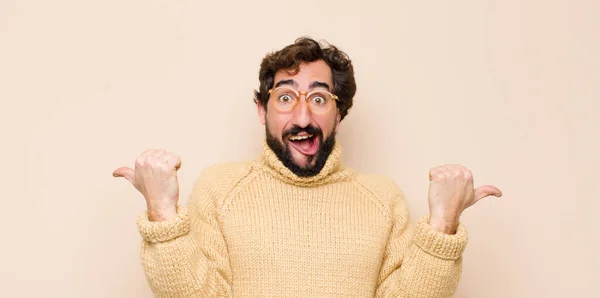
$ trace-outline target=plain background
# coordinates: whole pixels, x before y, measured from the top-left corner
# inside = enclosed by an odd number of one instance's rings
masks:
[[[487,0],[469,1],[206,1],[128,0],[80,1],[0,0],[1,196],[0,297],[151,297],[139,260],[140,238],[134,220],[145,210],[142,196],[125,180],[111,177],[114,168],[133,165],[135,158],[147,148],[163,148],[181,155],[184,164],[179,174],[183,204],[187,200],[193,181],[204,167],[216,163],[256,158],[264,135],[252,100],[260,61],[266,53],[278,49],[305,35],[335,43],[353,59],[358,87],[355,104],[339,133],[346,164],[360,171],[384,174],[394,179],[406,193],[414,220],[427,214],[428,169],[439,164],[460,163],[472,169],[476,184],[494,184],[504,191],[503,199],[487,198],[466,211],[462,218],[471,238],[464,254],[464,273],[456,297],[600,297],[599,169],[600,141],[600,1]]]

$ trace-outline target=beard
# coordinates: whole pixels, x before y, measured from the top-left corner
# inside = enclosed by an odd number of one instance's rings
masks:
[[[308,157],[306,166],[302,166],[296,163],[293,157],[289,144],[279,140],[271,133],[267,123],[266,128],[266,141],[268,145],[282,163],[291,171],[296,175],[300,177],[311,177],[320,173],[327,161],[332,151],[335,144],[335,131],[323,141],[323,132],[318,127],[309,126],[302,128],[298,126],[294,126],[283,133],[282,138],[284,141],[290,136],[299,134],[301,132],[312,134],[315,142],[319,142],[318,150],[316,154]]]

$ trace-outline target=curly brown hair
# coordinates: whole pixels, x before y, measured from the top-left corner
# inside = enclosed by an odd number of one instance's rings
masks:
[[[295,40],[294,44],[289,45],[278,51],[267,54],[262,61],[259,73],[259,79],[260,83],[259,90],[254,91],[255,96],[254,101],[256,103],[260,102],[266,110],[269,95],[268,91],[273,87],[275,74],[282,69],[287,70],[292,74],[296,74],[299,70],[300,64],[322,60],[331,68],[332,73],[333,89],[330,91],[338,96],[337,107],[340,113],[341,119],[344,119],[353,103],[353,98],[356,92],[356,86],[353,67],[348,55],[334,46],[324,42],[322,44],[309,37],[302,37]]]

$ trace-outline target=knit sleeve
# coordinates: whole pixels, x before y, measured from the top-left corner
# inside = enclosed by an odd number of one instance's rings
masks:
[[[150,287],[156,297],[231,297],[231,287],[232,277],[227,250],[224,239],[220,231],[219,224],[217,201],[210,181],[201,176],[195,185],[187,207],[178,207],[178,217],[166,222],[150,222],[145,214],[138,219],[138,227],[143,239],[141,253],[141,261]]]
[[[384,255],[383,265],[380,274],[376,297],[451,297],[455,292],[462,273],[462,260],[461,256],[467,242],[467,233],[462,223],[458,228],[456,235],[448,235],[437,231],[428,224],[428,217],[424,217],[419,220],[415,228],[409,226],[409,217],[407,208],[402,197],[399,197],[392,211],[392,229]]]

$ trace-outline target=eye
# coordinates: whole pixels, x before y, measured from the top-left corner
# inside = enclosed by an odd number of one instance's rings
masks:
[[[323,105],[327,103],[327,101],[325,97],[318,95],[316,96],[314,96],[311,100],[314,104],[319,105]]]
[[[282,103],[289,103],[293,101],[293,99],[290,95],[286,94],[279,96],[279,101]]]

